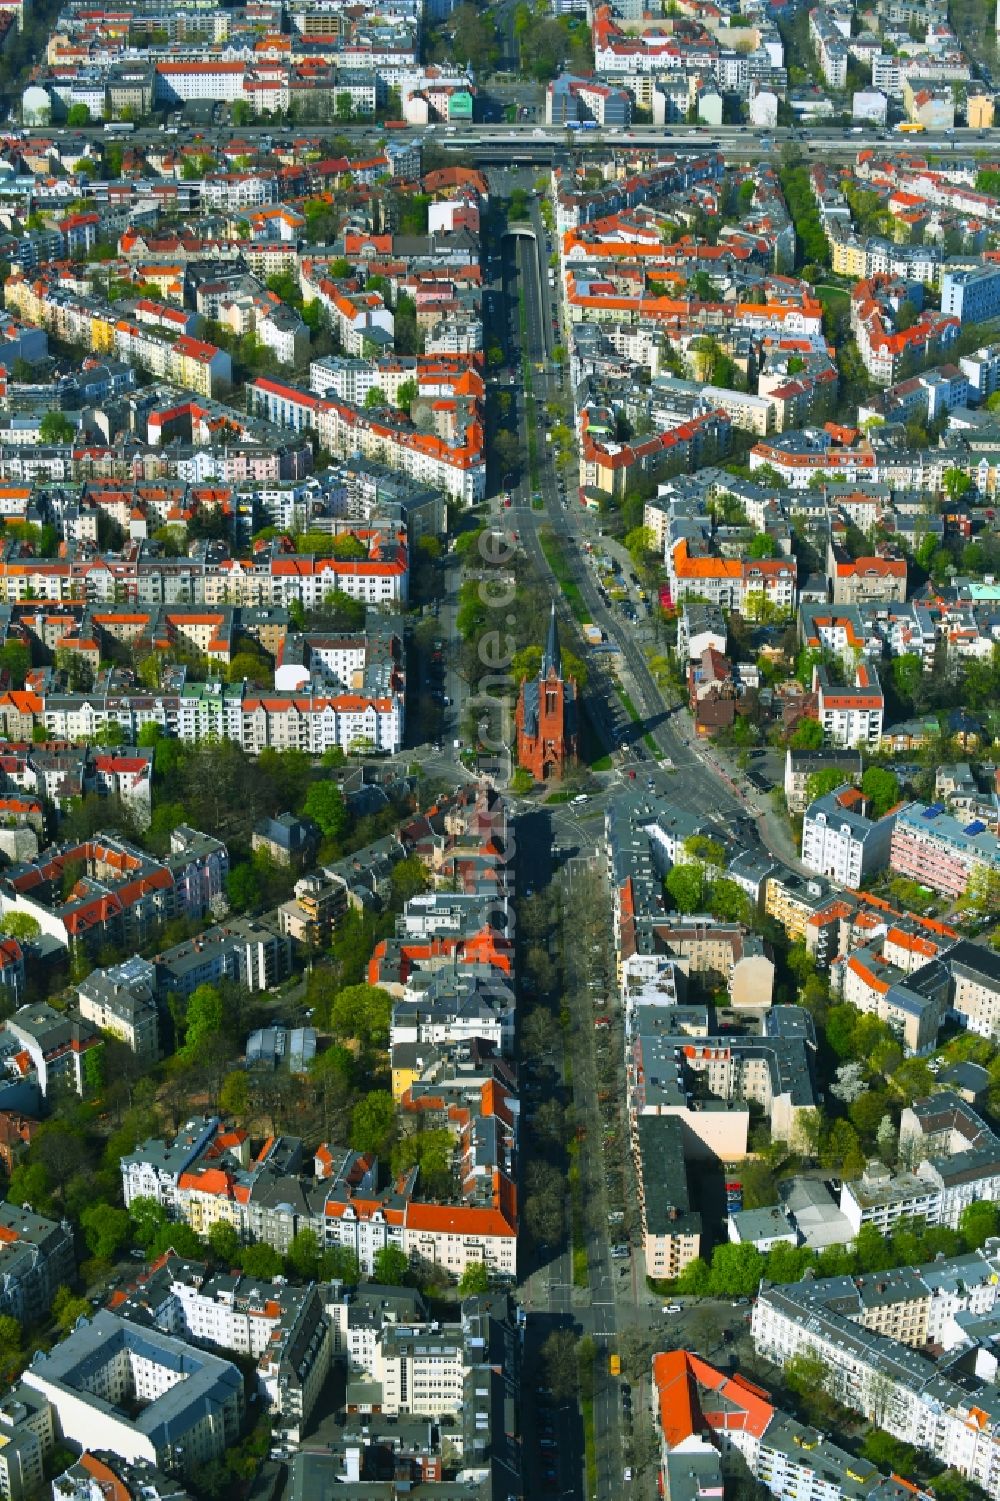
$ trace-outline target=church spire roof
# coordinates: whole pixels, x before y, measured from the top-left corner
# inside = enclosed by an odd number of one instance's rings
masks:
[[[546,643],[541,665],[541,675],[543,679],[549,676],[550,672],[554,672],[557,677],[562,678],[561,656],[554,599],[551,608],[550,618]]]

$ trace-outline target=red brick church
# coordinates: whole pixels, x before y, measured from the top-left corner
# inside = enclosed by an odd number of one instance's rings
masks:
[[[578,699],[575,679],[563,677],[555,607],[553,602],[546,644],[538,676],[522,682],[516,713],[518,762],[539,782],[561,778],[566,767],[575,763],[578,755]]]

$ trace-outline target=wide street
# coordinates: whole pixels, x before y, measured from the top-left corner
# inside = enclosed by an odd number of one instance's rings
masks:
[[[740,826],[749,844],[758,837],[774,858],[798,869],[798,859],[785,828],[719,751],[694,743],[689,720],[676,699],[665,703],[634,629],[603,602],[585,548],[600,543],[601,520],[578,502],[575,464],[561,471],[555,459],[555,446],[545,441],[541,418],[547,401],[567,400],[564,368],[553,363],[552,352],[558,342],[558,305],[544,270],[549,255],[537,202],[532,199],[532,222],[537,240],[523,234],[505,239],[502,252],[501,289],[502,328],[512,370],[526,360],[533,381],[534,398],[515,388],[523,458],[520,473],[511,487],[512,507],[504,511],[496,499],[497,514],[518,534],[519,543],[543,578],[553,578],[538,533],[548,527],[558,543],[591,619],[618,648],[617,677],[639,716],[639,722],[631,721],[612,672],[609,652],[589,652],[586,706],[593,728],[621,767],[636,771],[636,779],[648,778],[657,759],[671,771],[666,784],[656,779],[674,802],[704,811],[732,827]],[[533,422],[537,440],[536,490],[529,469],[528,421]],[[519,174],[493,173],[490,181],[501,189],[523,183]],[[567,623],[573,619],[559,587],[552,579],[558,607]],[[524,293],[526,348],[521,348],[520,295]]]

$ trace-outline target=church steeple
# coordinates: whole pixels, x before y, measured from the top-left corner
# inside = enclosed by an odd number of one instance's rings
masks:
[[[555,604],[553,600],[552,604],[546,644],[541,665],[541,676],[544,680],[554,671],[556,677],[561,679],[562,675],[561,662],[561,653],[558,634]]]

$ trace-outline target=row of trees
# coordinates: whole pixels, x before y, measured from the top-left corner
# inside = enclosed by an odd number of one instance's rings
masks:
[[[819,1276],[836,1276],[881,1271],[931,1260],[940,1252],[949,1257],[979,1249],[1000,1227],[999,1206],[985,1201],[969,1205],[962,1213],[957,1231],[938,1226],[927,1227],[922,1220],[900,1223],[890,1238],[871,1225],[862,1225],[851,1251],[839,1244],[818,1252],[782,1241],[765,1254],[749,1243],[727,1243],[716,1246],[710,1263],[699,1257],[690,1263],[672,1285],[676,1291],[687,1295],[725,1297],[755,1295],[762,1280],[780,1284],[798,1282],[808,1270]]]

